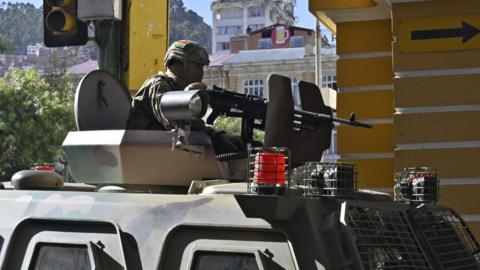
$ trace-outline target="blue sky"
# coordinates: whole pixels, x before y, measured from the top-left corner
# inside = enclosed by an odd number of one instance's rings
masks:
[[[308,8],[308,0],[297,0],[297,5],[295,9],[295,14],[298,18],[297,26],[315,29],[315,18],[309,13]],[[187,8],[193,10],[203,17],[205,22],[210,25],[212,21],[210,7],[211,0],[182,0]],[[43,4],[43,0],[0,0],[2,2],[17,2],[32,3],[37,7]]]
[[[308,0],[297,0],[297,5],[295,9],[295,14],[298,18],[297,26],[305,27],[308,28],[315,29],[315,24],[316,24],[314,16],[308,11]],[[211,25],[212,21],[212,16],[211,12],[210,7],[211,0],[183,0],[186,7],[193,10],[203,17],[205,22]]]

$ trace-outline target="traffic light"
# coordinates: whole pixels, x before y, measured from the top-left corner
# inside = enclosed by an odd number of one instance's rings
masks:
[[[77,0],[44,0],[43,5],[44,42],[47,47],[77,46],[86,44],[88,40],[88,31],[87,24],[77,19]]]

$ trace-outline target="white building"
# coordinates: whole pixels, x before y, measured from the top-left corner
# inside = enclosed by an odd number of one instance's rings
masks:
[[[46,48],[43,44],[39,43],[34,44],[36,45],[28,45],[27,48],[27,55],[37,56],[44,55],[48,54],[50,52],[50,48]]]
[[[223,51],[228,51],[230,48],[230,38],[236,36],[244,34],[248,31],[254,31],[269,25],[279,23],[289,25],[295,25],[294,8],[296,0],[216,0],[211,3],[212,17],[212,53]]]

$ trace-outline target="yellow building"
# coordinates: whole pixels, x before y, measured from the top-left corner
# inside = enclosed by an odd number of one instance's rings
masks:
[[[315,56],[313,53],[313,49],[309,50],[302,47],[297,48],[266,49],[256,50],[245,50],[230,54],[219,54],[210,56],[211,64],[205,70],[203,81],[207,86],[211,87],[214,85],[237,92],[260,96],[267,98],[271,89],[269,89],[267,81],[269,75],[273,73],[286,76],[292,78],[292,87],[296,105],[300,105],[298,90],[298,81],[315,82]],[[336,88],[336,56],[334,47],[322,48],[323,88]],[[331,95],[330,99],[334,99],[334,95]],[[327,104],[332,103],[327,100]]]
[[[480,118],[480,32],[480,2],[476,0],[366,0],[347,1],[326,0],[309,0],[310,10],[320,21],[336,33],[338,61],[337,66],[338,87],[337,108],[339,117],[348,117],[347,112],[356,111],[359,119],[367,119],[376,126],[372,130],[356,129],[341,126],[338,130],[338,152],[344,161],[357,163],[359,167],[359,186],[392,192],[394,173],[405,167],[420,166],[436,167],[440,176],[440,203],[455,208],[469,224],[476,235],[480,236],[480,182]]]

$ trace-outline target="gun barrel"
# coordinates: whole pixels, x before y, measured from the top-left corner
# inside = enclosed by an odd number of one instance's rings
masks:
[[[334,123],[335,122],[336,122],[353,126],[367,128],[372,128],[374,127],[370,124],[363,122],[349,120],[340,118],[332,117]]]
[[[325,120],[344,124],[352,126],[367,128],[372,128],[373,126],[367,123],[356,121],[345,119],[334,117],[330,115],[326,114],[309,112],[307,111],[295,110],[294,112],[295,116],[295,120],[301,121],[303,123],[309,124],[311,125],[317,123],[318,121]]]

